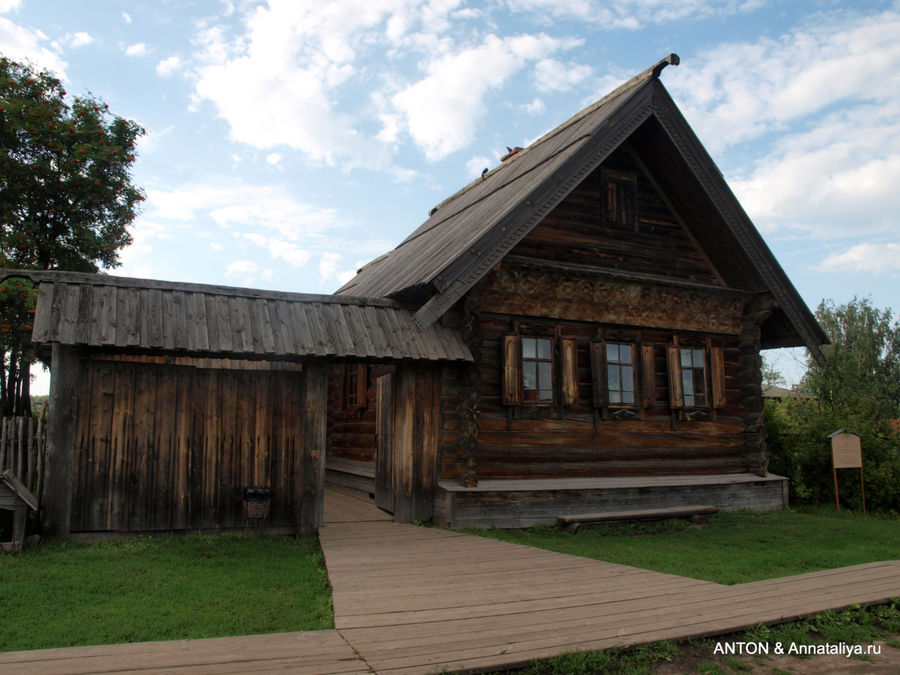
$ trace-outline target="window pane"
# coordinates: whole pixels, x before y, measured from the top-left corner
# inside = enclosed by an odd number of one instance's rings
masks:
[[[696,368],[704,368],[704,355],[703,350],[693,350],[693,366]]]
[[[683,391],[685,398],[685,402],[689,396],[693,397],[694,391],[693,371],[688,369],[682,371]]]
[[[551,359],[551,340],[547,339],[536,339],[538,351],[538,358],[542,360],[546,359],[547,360]]]
[[[623,403],[628,404],[633,404],[635,401],[634,393],[630,391],[624,392],[622,397],[623,399]]]
[[[609,390],[609,399],[610,403],[616,404],[617,403],[621,403],[621,395],[619,391]]]
[[[622,366],[621,371],[622,385],[621,387],[623,391],[634,392],[634,381],[633,366]]]
[[[530,362],[523,362],[522,367],[522,374],[523,390],[537,390],[536,366],[536,362],[532,361]]]
[[[552,389],[548,388],[542,388],[539,392],[539,401],[552,401]]]
[[[687,407],[694,407],[695,403],[693,395],[685,395],[684,400],[686,408]]]
[[[610,392],[615,391],[620,391],[621,389],[620,373],[619,366],[615,365],[608,365],[608,388]]]
[[[632,363],[632,349],[631,345],[624,344],[620,346],[620,363]]]
[[[690,368],[692,365],[692,357],[690,349],[681,349],[681,364],[683,368]]]
[[[523,358],[530,359],[534,359],[536,356],[536,349],[535,345],[536,341],[534,338],[521,338],[522,348],[522,354]]]
[[[607,344],[607,361],[610,363],[614,363],[619,361],[619,345],[615,344]]]
[[[552,383],[551,364],[548,362],[539,362],[538,365],[539,369],[538,374],[539,389],[551,389]]]

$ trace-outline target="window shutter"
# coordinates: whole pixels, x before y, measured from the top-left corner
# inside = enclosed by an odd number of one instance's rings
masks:
[[[600,408],[608,406],[608,385],[606,365],[605,346],[605,341],[595,340],[590,343],[591,357],[591,364],[593,388],[594,407]]]
[[[684,401],[680,355],[680,349],[676,346],[669,346],[667,349],[667,363],[669,383],[669,389],[670,409],[684,409]]]
[[[562,400],[563,404],[569,406],[576,405],[578,398],[577,375],[577,352],[575,340],[570,338],[562,338],[560,341]]]
[[[655,349],[653,345],[641,345],[641,406],[644,408],[653,408],[655,404],[656,393],[655,388]]]
[[[724,350],[720,347],[712,347],[710,350],[710,359],[712,398],[713,407],[717,409],[724,408],[726,404],[726,388],[724,358]]]
[[[520,336],[515,334],[504,335],[503,346],[502,401],[504,405],[510,406],[521,405],[521,359]]]

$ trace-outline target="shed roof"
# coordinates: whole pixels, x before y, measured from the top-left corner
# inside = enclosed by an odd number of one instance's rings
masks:
[[[392,251],[367,264],[337,294],[417,298],[420,303],[414,318],[423,326],[431,325],[474,285],[619,146],[631,140],[656,157],[652,166],[664,189],[692,217],[692,223],[713,245],[718,269],[742,290],[771,292],[779,306],[763,329],[763,346],[806,346],[819,358],[823,358],[819,346],[828,339],[736,199],[721,174],[658,79],[663,67],[680,62],[674,53],[602,98],[438,205],[425,222]]]
[[[172,353],[278,359],[326,357],[357,359],[470,361],[473,357],[459,335],[437,324],[424,331],[414,323],[411,311],[391,300],[299,294],[69,272],[43,272],[4,270],[2,276],[24,276],[41,285],[32,337],[35,342],[133,350],[159,350]]]

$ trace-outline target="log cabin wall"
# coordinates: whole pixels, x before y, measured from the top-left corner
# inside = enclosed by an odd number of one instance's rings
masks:
[[[327,457],[374,464],[376,449],[376,382],[378,377],[394,371],[395,366],[380,364],[351,364],[330,365],[328,379],[328,412]]]
[[[468,486],[492,478],[550,478],[660,474],[765,473],[765,446],[759,392],[759,327],[769,314],[750,290],[729,289],[645,171],[636,155],[625,148],[590,175],[444,317],[444,324],[462,331],[476,363],[444,368],[441,380],[442,425],[440,475]],[[505,367],[509,349],[521,358],[521,344],[509,342],[510,335],[550,339],[552,346],[552,399],[541,403],[504,400],[504,378],[522,378]],[[605,345],[609,343],[631,345],[635,374],[635,405],[618,405],[601,399],[606,382]],[[668,361],[686,347],[702,354],[705,404],[684,403],[680,365]]]
[[[270,486],[274,493],[267,525],[293,528],[299,510],[298,491],[304,484],[301,465],[303,450],[303,375],[296,364],[271,364],[289,370],[269,370],[264,363],[253,366],[264,370],[229,369],[227,360],[179,358],[180,365],[170,365],[165,358],[97,355],[85,360],[79,390],[75,449],[71,531],[144,531],[230,528],[243,526],[242,488],[253,485]]]

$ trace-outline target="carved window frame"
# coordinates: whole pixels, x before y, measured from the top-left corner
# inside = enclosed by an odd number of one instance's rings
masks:
[[[702,412],[724,408],[727,402],[725,363],[725,352],[721,346],[713,346],[710,339],[703,345],[688,342],[681,344],[676,340],[674,344],[667,347],[667,364],[670,408],[674,411],[683,411],[689,419],[693,413]],[[692,386],[692,394],[686,393],[686,387],[689,381]],[[702,392],[698,394],[697,382],[702,386]],[[698,400],[698,396],[703,396],[703,401]],[[697,372],[703,373],[698,377]]]

